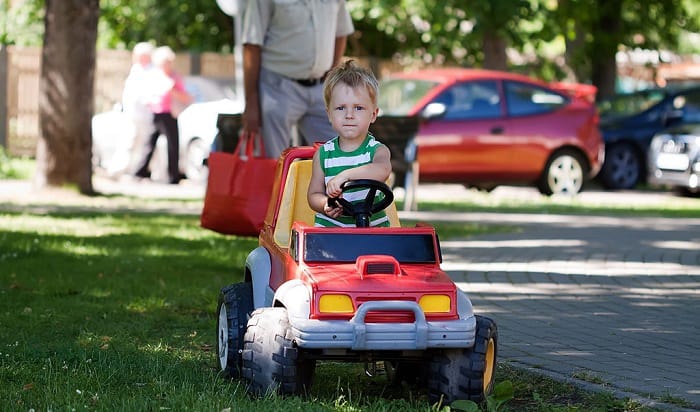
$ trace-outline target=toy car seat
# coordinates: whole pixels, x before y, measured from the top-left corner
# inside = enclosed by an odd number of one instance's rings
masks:
[[[289,243],[289,238],[293,222],[303,222],[309,226],[313,226],[315,212],[310,207],[307,200],[307,193],[312,173],[312,159],[300,159],[295,161],[290,165],[282,195],[274,235],[275,242],[281,246],[287,247]],[[389,219],[391,227],[400,227],[400,224],[395,204],[393,202],[385,211]]]

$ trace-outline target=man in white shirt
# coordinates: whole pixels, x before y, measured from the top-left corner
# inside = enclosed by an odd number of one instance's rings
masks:
[[[335,136],[326,113],[323,96],[323,81],[327,72],[340,62],[345,52],[347,37],[355,31],[344,0],[248,0],[243,16],[242,35],[245,96],[246,104],[243,119],[243,134],[249,137],[262,132],[266,157],[277,158],[284,149],[295,143],[292,139],[292,131],[296,129],[306,144],[327,140]]]

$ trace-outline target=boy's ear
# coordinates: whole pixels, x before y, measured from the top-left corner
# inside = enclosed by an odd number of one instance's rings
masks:
[[[374,123],[377,117],[379,112],[379,108],[377,107],[375,107],[370,123]]]

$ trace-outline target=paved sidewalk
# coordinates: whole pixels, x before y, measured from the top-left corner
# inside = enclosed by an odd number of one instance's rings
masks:
[[[673,410],[700,410],[700,219],[678,219],[623,217],[589,217],[553,215],[477,214],[450,215],[451,220],[512,225],[522,229],[514,232],[480,236],[467,240],[445,240],[441,242],[444,260],[443,267],[470,296],[477,312],[493,317],[499,328],[499,358],[561,380],[573,381],[590,389],[611,391],[622,397],[631,397],[651,406]],[[446,219],[445,213],[421,213],[413,215],[402,212],[402,216],[434,221]],[[683,400],[683,409],[674,400]]]

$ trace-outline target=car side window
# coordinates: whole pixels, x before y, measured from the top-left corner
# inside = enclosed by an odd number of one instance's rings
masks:
[[[453,86],[442,92],[433,102],[446,104],[446,111],[442,119],[449,120],[465,120],[474,119],[495,118],[501,116],[500,98],[497,81],[474,81],[460,83]]]
[[[563,95],[532,85],[508,80],[505,84],[505,88],[508,116],[523,116],[550,112],[568,103],[568,99]]]

